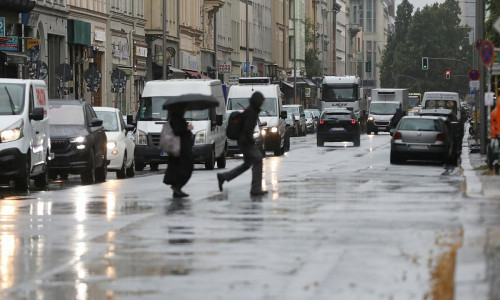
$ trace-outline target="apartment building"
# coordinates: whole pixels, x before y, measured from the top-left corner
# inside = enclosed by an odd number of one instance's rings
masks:
[[[285,79],[285,74],[289,67],[289,11],[290,13],[289,5],[290,5],[288,0],[277,0],[272,2],[271,10],[272,24],[271,28],[272,36],[272,58],[272,62],[277,65],[278,75],[281,79]]]

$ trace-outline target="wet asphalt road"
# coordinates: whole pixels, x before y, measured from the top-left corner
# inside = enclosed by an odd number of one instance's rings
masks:
[[[222,193],[217,190],[216,171],[204,171],[200,165],[184,190],[192,196],[183,200],[172,200],[170,189],[162,184],[162,172],[142,172],[135,178],[117,181],[111,173],[106,183],[81,187],[78,176],[51,184],[49,191],[33,191],[28,195],[19,195],[7,188],[0,189],[0,299],[326,299],[423,299],[432,292],[441,258],[460,242],[462,225],[460,218],[463,178],[458,169],[432,163],[415,163],[394,166],[389,163],[389,135],[361,136],[361,147],[355,148],[349,143],[336,143],[317,148],[314,134],[292,139],[291,151],[282,157],[267,156],[264,163],[265,186],[270,192],[267,197],[250,198],[250,171],[224,186]],[[228,169],[240,163],[241,159],[228,159]]]

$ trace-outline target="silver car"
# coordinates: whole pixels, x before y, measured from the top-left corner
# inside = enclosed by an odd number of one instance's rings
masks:
[[[393,164],[403,163],[407,160],[427,160],[432,161],[436,160],[447,163],[454,159],[454,139],[445,121],[441,117],[431,116],[407,116],[402,118],[396,129],[390,131],[392,136],[391,143],[390,162]]]

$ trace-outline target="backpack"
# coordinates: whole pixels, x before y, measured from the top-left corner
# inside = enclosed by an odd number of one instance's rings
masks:
[[[226,131],[226,136],[230,139],[234,140],[238,140],[241,135],[243,127],[243,112],[238,111],[234,111],[229,115]]]

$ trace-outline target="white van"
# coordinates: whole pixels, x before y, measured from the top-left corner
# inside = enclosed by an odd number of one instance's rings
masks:
[[[260,121],[267,124],[265,128],[265,145],[264,149],[267,151],[273,151],[276,156],[283,154],[289,144],[289,137],[286,133],[286,125],[285,121],[287,114],[283,109],[282,103],[283,99],[283,95],[278,85],[271,84],[268,78],[259,77],[239,78],[239,85],[232,85],[229,91],[226,110],[240,110],[244,109],[249,105],[249,101],[254,92],[258,91],[262,93],[265,99],[261,109],[259,116]]]
[[[422,109],[436,109],[441,108],[448,109],[452,110],[455,115],[460,122],[461,118],[461,115],[459,97],[458,93],[454,92],[448,92],[434,91],[432,92],[425,92],[423,97],[422,104]]]
[[[50,157],[50,145],[48,105],[48,94],[45,82],[40,80],[5,79],[1,78],[0,84],[0,182],[7,183],[11,180],[15,180],[15,188],[21,190],[28,190],[30,186],[30,178],[34,178],[36,186],[43,188],[48,184],[49,178],[47,165]]]
[[[205,110],[187,111],[185,115],[186,120],[192,124],[195,141],[193,149],[195,163],[204,163],[206,169],[213,169],[216,161],[218,168],[225,168],[227,147],[226,128],[224,121],[225,115],[225,105],[222,87],[220,80],[188,79],[174,79],[170,80],[156,80],[147,82],[144,88],[138,113],[136,119],[136,137],[135,160],[136,170],[142,170],[147,163],[153,169],[157,169],[159,164],[168,162],[168,157],[159,148],[160,133],[167,118],[167,111],[162,108],[167,97],[189,94],[201,94],[215,97],[220,102],[217,107]]]

